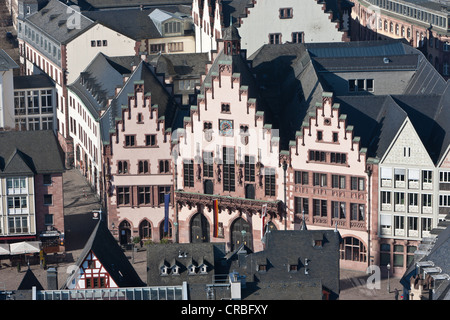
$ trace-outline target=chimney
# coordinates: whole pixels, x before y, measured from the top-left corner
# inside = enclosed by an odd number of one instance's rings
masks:
[[[48,290],[58,290],[57,270],[55,267],[54,267],[50,267],[47,271],[47,284]]]

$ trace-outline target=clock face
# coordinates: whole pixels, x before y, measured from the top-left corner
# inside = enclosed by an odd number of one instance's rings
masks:
[[[224,136],[233,136],[233,120],[220,120],[219,122],[219,126],[220,134]]]

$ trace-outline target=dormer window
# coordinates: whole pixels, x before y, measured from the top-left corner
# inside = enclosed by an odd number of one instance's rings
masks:
[[[181,33],[181,22],[171,21],[164,24],[164,33],[166,34],[170,34]]]
[[[174,265],[172,268],[172,274],[175,275],[179,275],[180,267],[178,265]]]
[[[322,247],[323,241],[321,240],[314,240],[314,247]]]
[[[221,112],[224,113],[230,113],[230,104],[228,103],[222,103],[221,108]]]
[[[167,276],[169,272],[169,268],[165,265],[163,265],[162,267],[161,265],[160,272],[161,272],[160,275],[163,276]]]
[[[207,272],[207,266],[208,265],[204,264],[200,267],[200,273],[202,274],[206,274]]]
[[[292,272],[297,272],[298,270],[298,265],[294,264],[290,264],[289,267],[289,271]]]
[[[196,267],[195,265],[191,265],[187,268],[189,269],[189,275],[193,275],[196,274]]]
[[[267,270],[267,265],[265,264],[259,264],[258,267],[257,271],[262,272],[266,272]]]

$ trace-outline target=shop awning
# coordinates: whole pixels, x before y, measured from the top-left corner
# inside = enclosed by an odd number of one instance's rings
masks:
[[[10,249],[9,244],[0,244],[0,255],[9,255],[10,253]]]
[[[40,248],[41,242],[39,241],[24,241],[22,242],[14,243],[10,244],[10,253],[11,255],[18,254],[35,253],[40,252]]]

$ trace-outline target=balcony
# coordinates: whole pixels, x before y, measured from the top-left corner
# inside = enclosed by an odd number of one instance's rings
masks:
[[[403,229],[394,229],[394,235],[397,236],[405,236],[405,230]]]
[[[431,190],[433,188],[432,183],[423,182],[422,185],[422,189],[425,190]]]
[[[392,187],[392,180],[390,179],[382,179],[381,182],[381,186],[384,187]]]
[[[419,212],[419,208],[418,206],[410,205],[408,207],[408,212],[411,213],[417,213]]]
[[[417,180],[409,180],[408,183],[408,188],[411,189],[418,189],[419,187],[419,181]]]
[[[397,212],[404,212],[405,210],[405,205],[403,204],[395,204],[394,209]]]
[[[422,213],[427,214],[432,214],[432,207],[424,206],[422,208]]]

